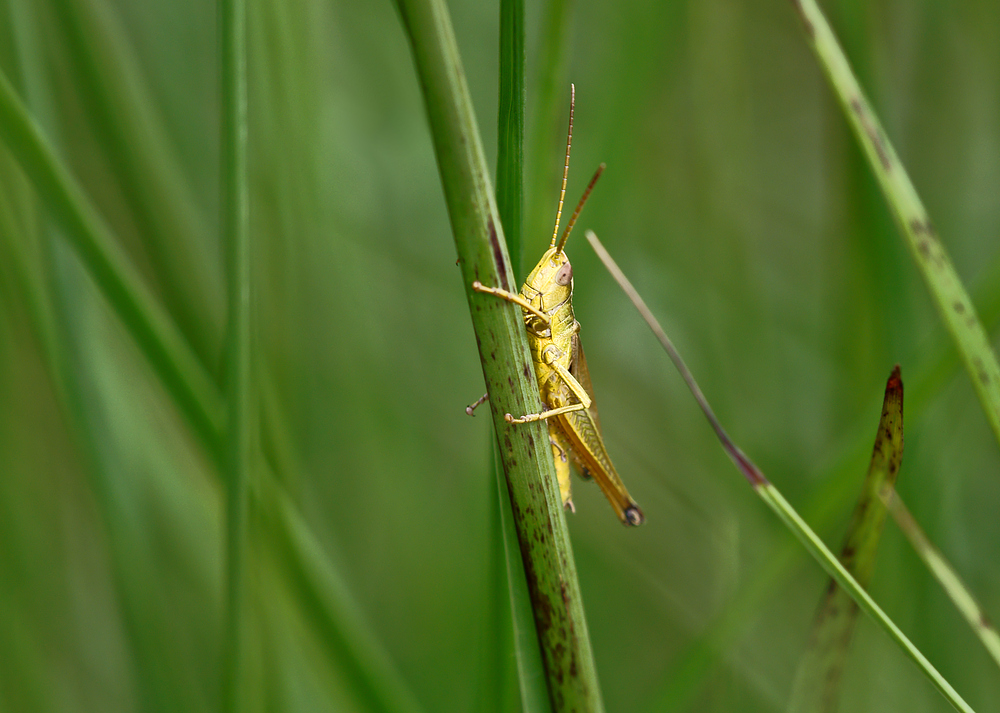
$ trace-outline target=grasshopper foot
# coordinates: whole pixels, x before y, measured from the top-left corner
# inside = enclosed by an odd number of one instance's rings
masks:
[[[488,400],[489,395],[490,394],[486,393],[479,399],[477,401],[466,408],[466,413],[470,416],[475,416],[474,412],[476,408]]]
[[[633,505],[624,511],[625,524],[632,526],[636,526],[641,525],[644,521],[644,515],[637,505]]]

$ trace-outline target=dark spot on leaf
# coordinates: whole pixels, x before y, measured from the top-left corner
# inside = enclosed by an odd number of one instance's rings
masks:
[[[990,379],[989,375],[981,358],[975,357],[972,361],[973,366],[976,371],[978,380],[984,385],[988,385]]]
[[[888,152],[885,145],[885,140],[866,108],[859,97],[856,97],[851,100],[850,105],[852,110],[857,116],[865,133],[875,150],[883,169],[888,173],[891,169],[891,163]]]
[[[925,234],[932,237],[936,234],[934,228],[930,221],[922,221],[919,219],[915,218],[910,221],[910,228],[915,235]]]
[[[523,366],[522,374],[523,372],[524,377],[530,379],[531,377],[530,368],[529,366],[526,362]]]
[[[492,216],[487,217],[488,224],[489,238],[493,254],[495,268],[501,282],[500,287],[509,292],[510,286],[507,280],[506,272],[504,268],[503,252]]]
[[[959,314],[963,314],[965,311],[965,306],[960,302],[956,301],[953,305],[954,310]]]

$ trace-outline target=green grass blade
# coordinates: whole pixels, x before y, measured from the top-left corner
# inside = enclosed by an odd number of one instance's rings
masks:
[[[744,635],[755,612],[761,609],[783,582],[787,581],[796,564],[798,546],[793,542],[788,542],[779,548],[765,567],[756,572],[735,598],[713,621],[699,640],[687,649],[671,667],[657,696],[663,710],[677,711],[686,709],[699,688],[705,685],[712,669],[722,654]],[[868,435],[858,430],[858,435],[815,479],[825,484],[802,509],[808,521],[821,531],[828,529],[838,513],[848,506],[848,498],[854,494],[840,484],[849,479],[869,446]],[[925,413],[934,394],[939,393],[960,368],[954,347],[934,339],[931,351],[922,355],[923,359],[910,373],[907,401],[911,416]],[[981,312],[985,323],[995,332],[1000,321],[1000,298],[992,287],[1000,276],[1000,259],[986,269],[976,292],[977,302],[983,305]]]
[[[526,579],[506,481],[497,455],[494,460],[497,476],[497,493],[500,505],[497,510],[501,532],[507,590],[509,594],[509,620],[516,659],[517,673],[516,681],[520,694],[520,710],[526,713],[539,713],[551,709],[543,664],[538,644],[538,636],[532,609],[532,602]],[[504,650],[499,652],[509,659],[508,651]]]
[[[72,179],[14,94],[4,76],[0,74],[0,133],[34,185],[43,202],[64,229],[65,235],[78,251],[98,286],[131,332],[202,442],[207,445],[215,461],[222,464],[222,395],[154,301],[148,294],[105,226],[77,184]],[[294,572],[300,598],[311,603],[324,623],[327,643],[341,641],[354,624],[350,618],[331,605],[330,600],[316,591],[323,586],[323,577],[317,571],[330,565],[317,563],[319,556],[316,552],[296,552],[290,566]],[[308,530],[300,514],[290,508],[277,523],[290,547],[300,546]],[[385,677],[378,658],[365,659],[374,668],[358,676],[369,679]],[[389,711],[417,709],[388,705],[383,708]],[[126,542],[136,535],[128,534],[119,536]],[[350,647],[355,640],[348,637],[344,646]],[[109,510],[108,518],[117,519],[115,511]],[[135,625],[129,631],[141,631],[143,627]]]
[[[773,485],[765,481],[755,490],[782,520],[838,584],[849,592],[852,598],[901,648],[956,710],[969,712],[973,710],[893,622],[841,564],[833,554],[799,516]]]
[[[150,294],[115,241],[109,230],[80,187],[58,159],[53,149],[16,95],[6,76],[0,73],[0,136],[34,184],[41,200],[79,254],[109,301],[118,313],[207,447],[214,452],[219,443],[212,435],[221,432],[223,406],[218,391],[207,372],[169,318]]]
[[[177,149],[167,132],[161,112],[150,93],[137,55],[116,9],[105,3],[60,2],[53,5],[51,35],[66,48],[69,79],[76,87],[86,117],[100,143],[126,207],[128,220],[117,223],[124,232],[133,229],[150,259],[144,264],[151,272],[167,309],[202,362],[213,367],[220,364],[219,341],[224,325],[221,271],[207,222],[196,202],[192,185],[177,160]],[[119,233],[124,244],[128,237]]]
[[[482,684],[480,688],[478,710],[484,713],[503,713],[514,710],[519,696],[519,683],[513,653],[520,655],[520,649],[516,649],[513,636],[512,601],[517,594],[529,602],[526,587],[516,592],[510,575],[513,569],[508,560],[505,523],[510,519],[509,498],[506,498],[507,513],[503,520],[501,511],[505,504],[499,487],[505,481],[493,438],[487,443],[491,453],[490,463],[498,488],[491,488],[491,504],[488,510],[488,545],[487,589],[492,595],[487,600],[481,656]],[[516,535],[511,527],[511,533],[516,548]],[[543,671],[539,662],[539,672]]]
[[[524,133],[525,109],[524,0],[500,0],[500,47],[499,70],[497,179],[496,198],[498,211],[513,264],[519,264],[522,252],[523,214]]]
[[[567,83],[569,21],[571,16],[571,3],[566,0],[553,0],[544,5],[540,31],[538,59],[536,63],[531,129],[528,139],[529,155],[534,157],[547,156],[548,147],[562,139],[564,128],[560,119]],[[545,235],[550,231],[554,215],[551,211],[558,190],[561,164],[536,159],[529,163],[529,178],[527,182],[530,198],[526,207],[526,229],[530,235]]]
[[[808,39],[837,97],[903,233],[911,253],[930,291],[935,304],[954,341],[996,438],[1000,443],[1000,365],[974,307],[913,185],[853,73],[846,58],[825,18],[814,0],[795,0]]]
[[[370,628],[341,576],[330,564],[321,546],[284,490],[271,479],[265,484],[261,498],[255,505],[255,512],[260,511],[262,526],[268,533],[267,543],[275,549],[276,559],[285,569],[285,575],[297,594],[304,614],[327,649],[326,656],[340,668],[362,706],[361,710],[385,713],[419,713],[422,709]]]
[[[880,490],[894,485],[903,453],[903,388],[898,365],[888,380],[871,463],[841,551],[840,561],[862,587],[867,588],[874,570],[875,556],[884,526],[886,510],[879,498]],[[799,663],[788,709],[792,713],[834,713],[837,709],[842,672],[846,661],[858,613],[858,605],[832,580],[815,618],[807,649]]]
[[[122,506],[124,492],[143,488],[145,483],[121,483],[113,474],[122,470],[104,410],[92,408],[99,398],[94,392],[94,370],[90,359],[80,356],[90,348],[88,358],[95,350],[86,327],[95,321],[93,293],[78,264],[61,244],[58,233],[37,207],[33,189],[5,151],[5,183],[18,185],[22,192],[20,225],[8,231],[1,228],[10,251],[19,288],[33,316],[32,325],[53,386],[60,399],[60,416],[74,427],[75,442],[84,463],[83,467],[107,532],[107,547],[113,591],[122,603],[121,623],[128,651],[134,663],[134,681],[140,710],[167,710],[155,702],[165,700],[170,684],[154,664],[165,640],[163,627],[139,599],[149,571],[145,559],[138,555],[136,544],[142,535]],[[36,47],[29,44],[23,16],[16,23],[20,32],[18,45],[22,79],[33,99],[43,106],[49,106],[49,89],[32,75]],[[49,693],[48,709],[55,710],[55,701]],[[24,666],[18,666],[18,674],[25,675]],[[16,211],[14,202],[4,206]]]
[[[228,256],[227,303],[229,316],[225,351],[227,417],[225,463],[227,502],[226,512],[227,530],[226,565],[227,612],[222,710],[237,713],[247,707],[244,665],[245,651],[248,543],[247,524],[248,489],[256,439],[253,427],[257,406],[252,396],[251,333],[251,284],[247,170],[247,104],[246,9],[244,0],[221,0],[219,7],[220,28],[222,119],[220,142],[222,149],[222,227]]]
[[[493,556],[498,604],[503,601],[503,616],[493,616],[496,625],[505,627],[505,631],[495,631],[491,637],[495,645],[487,675],[492,676],[495,695],[490,703],[498,710],[508,709],[507,692],[513,686],[520,692],[521,711],[543,711],[549,709],[544,670],[538,648],[538,637],[531,610],[531,601],[524,574],[507,484],[494,441],[490,452],[496,481],[497,506],[490,517],[494,522],[495,543]],[[500,4],[500,43],[498,98],[498,133],[496,192],[497,209],[513,264],[520,265],[523,251],[525,66],[524,31],[524,0],[502,0]],[[515,653],[516,671],[509,663],[509,652],[512,647]],[[502,584],[508,591],[510,597],[501,597],[499,588]]]
[[[660,342],[691,391],[728,455],[756,492],[784,523],[828,573],[877,624],[882,627],[941,693],[957,710],[968,712],[971,708],[882,610],[852,576],[751,460],[739,448],[730,438],[718,420],[697,383],[678,352],[644,302],[592,231],[587,231],[587,239],[609,271],[624,291]]]
[[[571,547],[557,487],[548,436],[542,424],[506,424],[503,413],[529,413],[541,408],[520,312],[516,306],[471,290],[473,280],[508,290],[516,290],[476,124],[451,24],[443,0],[399,0],[397,5],[410,44],[421,87],[481,359],[525,568],[553,707],[562,710],[598,711],[603,709]]]
[[[214,461],[222,467],[223,412],[222,395],[153,298],[148,293],[102,220],[55,154],[2,75],[0,75],[0,134],[33,184],[44,205],[64,229],[64,235],[77,250],[98,286],[134,337],[187,419],[193,431],[208,448]],[[325,624],[326,642],[344,640],[344,632],[355,626],[353,621],[331,605],[328,598],[315,595],[324,582],[319,570],[330,567],[328,563],[317,564],[318,553],[297,552],[290,565],[295,575],[295,581],[308,583],[297,590],[301,600],[313,603]],[[299,513],[290,508],[279,521],[286,542],[300,545],[308,529]],[[137,651],[149,648],[140,634],[146,627],[130,622],[142,619],[127,612],[130,632],[134,632]],[[375,668],[362,675],[370,679],[386,678],[377,658],[368,661]],[[74,407],[80,400],[71,393],[74,402],[70,406],[75,420],[81,424],[87,420],[82,409]],[[109,505],[105,510],[111,521],[127,520]],[[153,699],[163,696],[156,692],[160,684],[145,683],[142,690],[149,690]],[[137,532],[114,536],[126,543],[137,538]],[[156,668],[151,664],[140,666],[140,675]],[[417,710],[387,704],[384,710]],[[131,554],[119,557],[120,562],[129,562]],[[141,657],[143,662],[151,661],[151,655]],[[106,487],[99,483],[96,487],[99,493]],[[95,468],[108,459],[102,456]],[[121,584],[128,593],[129,582]],[[354,641],[348,637],[346,647]],[[58,352],[49,358],[60,358]]]
[[[995,662],[1000,666],[1000,635],[990,619],[954,569],[927,537],[894,489],[886,487],[879,494],[900,528],[904,533],[917,553],[948,595],[959,611],[969,624]]]

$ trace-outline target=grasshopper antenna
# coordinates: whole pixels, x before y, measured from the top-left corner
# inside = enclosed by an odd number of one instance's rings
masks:
[[[557,248],[557,252],[562,252],[571,231],[579,215],[595,184],[607,165],[602,162],[596,170],[567,225],[563,234],[557,245],[552,245]]]
[[[555,247],[559,230],[560,219],[567,185],[571,146],[575,100],[575,85],[571,83],[571,100],[569,116],[569,123],[567,141],[564,170],[553,235],[550,244],[550,248]]]

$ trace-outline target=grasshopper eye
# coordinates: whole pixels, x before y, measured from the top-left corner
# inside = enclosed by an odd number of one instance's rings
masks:
[[[564,286],[569,284],[572,280],[572,266],[568,261],[560,268],[555,277],[555,282],[559,285]]]

